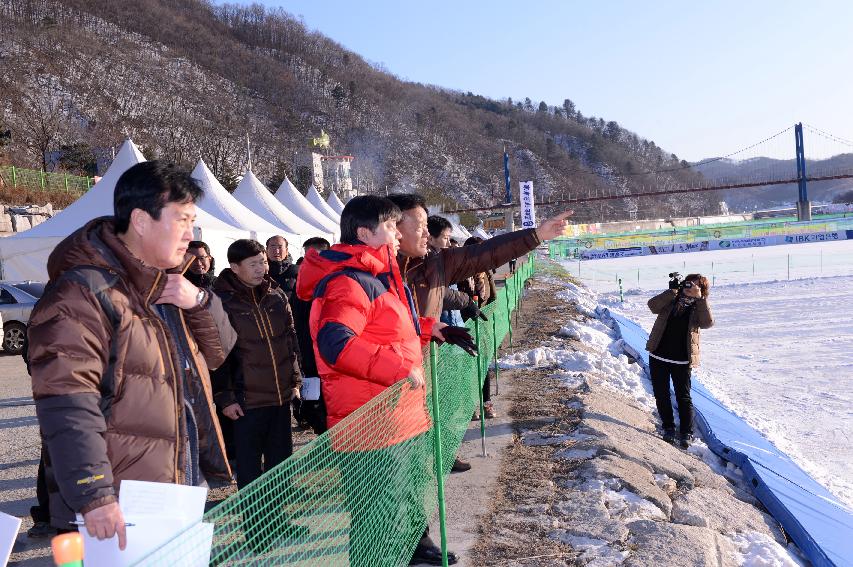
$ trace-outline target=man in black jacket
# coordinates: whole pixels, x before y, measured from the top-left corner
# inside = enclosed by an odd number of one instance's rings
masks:
[[[277,235],[268,239],[266,243],[267,256],[269,264],[269,275],[281,287],[288,299],[290,298],[294,290],[298,271],[297,266],[292,262],[292,258],[288,251],[288,242],[283,236]]]
[[[309,328],[309,320],[312,301],[303,301],[294,292],[289,299],[296,332],[299,349],[299,360],[305,381],[318,380],[319,375],[316,364],[314,350]],[[292,399],[292,405],[294,416],[301,427],[310,426],[318,436],[327,429],[325,407],[322,398],[314,400],[296,398]],[[310,249],[321,251],[330,249],[330,244],[326,239],[319,237],[314,237],[304,241],[303,248],[306,253]],[[301,257],[295,266],[297,270],[302,261]]]

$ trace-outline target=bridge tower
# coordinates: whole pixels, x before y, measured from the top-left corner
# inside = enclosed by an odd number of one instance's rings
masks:
[[[803,130],[802,123],[795,124],[795,136],[797,169],[798,191],[797,216],[799,221],[808,221],[812,220],[810,203],[808,199],[807,192],[806,163],[804,151]]]

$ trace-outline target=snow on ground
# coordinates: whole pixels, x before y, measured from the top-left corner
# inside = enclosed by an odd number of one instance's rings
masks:
[[[853,240],[800,244],[676,254],[668,254],[586,261],[566,260],[562,263],[573,276],[579,276],[586,285],[597,291],[618,291],[617,279],[621,279],[624,290],[637,289],[654,289],[666,283],[668,273],[677,271],[684,275],[693,272],[699,272],[708,276],[715,285],[752,282],[853,275]]]
[[[853,507],[853,374],[853,359],[849,356],[853,341],[853,276],[828,276],[753,282],[751,272],[728,275],[738,283],[718,284],[712,288],[710,300],[716,325],[702,334],[702,363],[696,377],[724,404],[771,441],[849,506]],[[824,267],[832,261],[834,274],[843,270],[840,261],[853,255],[853,240],[825,244],[806,244],[724,252],[710,252],[583,262],[582,271],[589,264],[599,271],[628,268],[627,260],[644,274],[650,264],[659,271],[657,279],[624,292],[624,304],[620,304],[618,292],[602,292],[599,301],[633,319],[649,330],[655,319],[646,306],[647,299],[667,286],[667,270],[686,264],[683,274],[709,262],[702,256],[728,254],[736,255],[733,263],[747,254],[754,255],[758,263],[771,262],[788,255],[823,252]],[[843,269],[853,274],[853,260]],[[665,259],[669,266],[658,264]]]
[[[584,321],[571,321],[560,329],[557,337],[577,339],[590,348],[586,351],[576,351],[559,339],[530,350],[504,356],[498,362],[501,368],[558,367],[554,376],[563,379],[568,387],[576,387],[584,382],[586,373],[593,373],[604,387],[633,398],[652,413],[656,413],[651,384],[639,365],[631,363],[622,350],[621,340],[616,338],[613,330],[596,318],[596,307],[619,305],[618,298],[600,296],[587,288],[564,282],[565,290],[559,294],[560,298],[575,305],[588,319]],[[570,488],[583,492],[602,494],[609,517],[625,522],[641,519],[667,521],[667,515],[654,503],[628,490],[616,479],[586,480]],[[785,548],[768,536],[756,532],[735,533],[728,537],[740,556],[735,559],[742,565],[753,567],[795,567],[804,565],[795,544]],[[629,554],[601,540],[564,534],[560,538],[582,552],[580,560],[589,567],[620,565]],[[711,466],[713,470],[749,492],[740,469],[714,455],[698,437],[689,450]],[[582,441],[589,437],[581,432],[547,435],[532,432],[522,434],[522,442],[528,445],[559,445],[567,440]],[[586,459],[595,456],[597,450],[571,448],[557,453],[558,458]],[[664,490],[676,482],[663,474],[655,475],[655,483]]]
[[[787,549],[781,547],[776,541],[764,534],[753,532],[742,534],[734,534],[728,538],[736,548],[740,556],[739,561],[743,567],[772,567],[805,566],[809,563],[801,557],[798,550],[792,545]]]

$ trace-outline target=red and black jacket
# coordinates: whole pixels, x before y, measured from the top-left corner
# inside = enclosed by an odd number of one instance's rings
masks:
[[[411,294],[403,283],[396,260],[389,246],[376,249],[363,245],[338,244],[326,251],[309,250],[300,268],[296,289],[298,296],[305,301],[314,298],[309,323],[330,428],[395,383],[407,377],[413,368],[423,364],[422,348],[430,339],[434,318],[418,318]],[[423,387],[409,401],[409,418],[417,417],[385,441],[385,446],[429,429],[429,420],[424,404]],[[370,448],[363,445],[350,450]]]

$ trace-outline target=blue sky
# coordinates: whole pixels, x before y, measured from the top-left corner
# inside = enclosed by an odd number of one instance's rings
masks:
[[[333,0],[264,1],[264,5],[280,7],[303,18],[305,24],[404,79],[500,98],[543,100],[558,105],[569,97],[583,114],[614,120],[683,159],[694,160],[731,153],[800,121],[845,138],[853,140],[853,43],[848,36],[853,17],[853,2],[726,1],[714,2],[547,1],[533,2],[433,0],[425,2],[379,0],[358,2]],[[793,133],[789,155],[770,156],[793,158]]]

